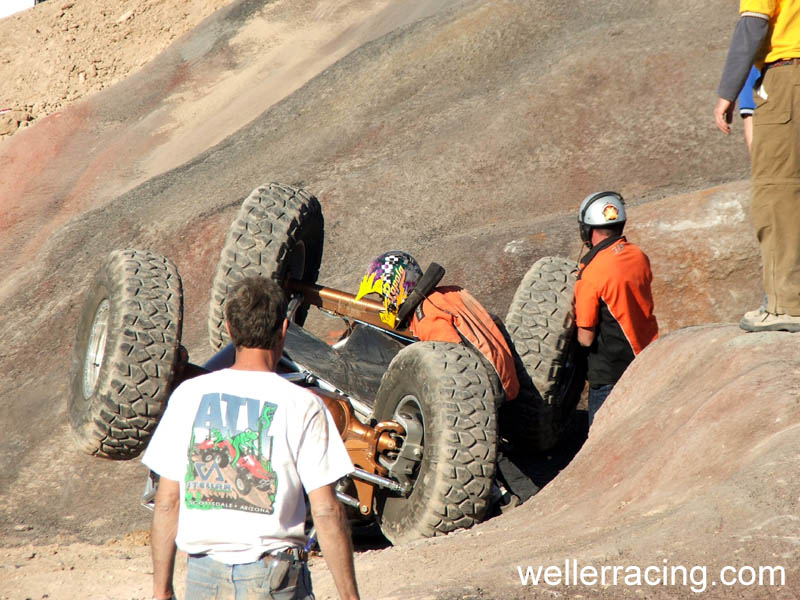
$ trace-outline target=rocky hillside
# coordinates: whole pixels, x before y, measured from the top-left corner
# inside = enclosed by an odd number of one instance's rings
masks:
[[[688,191],[745,175],[742,143],[716,135],[709,118],[708,101],[721,63],[731,24],[717,2],[689,2],[679,17],[666,1],[629,6],[613,2],[548,3],[417,0],[401,10],[389,2],[270,2],[239,0],[222,8],[131,77],[37,123],[0,145],[0,157],[8,167],[0,183],[4,217],[0,253],[5,269],[0,280],[6,380],[0,393],[21,398],[1,409],[10,423],[27,414],[30,424],[14,436],[25,448],[57,424],[62,432],[69,351],[81,295],[97,265],[111,249],[126,246],[145,247],[172,257],[184,275],[187,311],[184,341],[194,357],[206,356],[205,318],[210,278],[226,230],[240,201],[255,185],[271,180],[303,185],[321,198],[326,216],[326,246],[322,277],[327,284],[351,290],[370,257],[393,246],[408,249],[424,263],[435,259],[448,269],[448,281],[462,284],[501,316],[524,270],[542,254],[578,256],[574,209],[587,192],[603,188],[620,189],[632,202],[631,236],[647,249],[666,242],[664,258],[653,262],[656,273],[673,271],[668,241],[693,235],[694,247],[728,247],[724,236],[747,239],[744,194],[726,197],[740,208],[718,228],[721,213],[698,200],[673,201],[667,216],[645,207],[671,191]],[[687,286],[723,320],[734,318],[759,297],[752,246],[749,258],[726,264],[725,285],[735,293],[705,287],[718,264],[691,264],[669,276]],[[665,310],[661,319],[671,327],[700,322],[699,315],[680,302],[679,313]],[[4,477],[14,482],[28,467],[4,453]],[[658,307],[671,307],[673,282],[659,290]],[[707,49],[708,61],[693,60],[698,50]],[[70,19],[89,6],[75,3]],[[658,84],[671,79],[670,95]]]
[[[321,279],[326,284],[353,291],[369,258],[389,248],[405,248],[425,263],[435,260],[447,268],[446,282],[464,285],[493,311],[503,316],[521,275],[540,255],[578,256],[575,209],[588,192],[617,188],[630,201],[630,236],[650,254],[656,276],[656,306],[664,331],[701,323],[731,321],[759,302],[759,260],[747,213],[747,157],[741,137],[719,135],[711,120],[714,90],[737,11],[723,0],[631,3],[581,0],[570,3],[468,0],[409,0],[401,5],[384,0],[237,0],[215,4],[198,0],[136,2],[51,2],[0,22],[0,34],[16,51],[0,60],[3,81],[18,81],[26,64],[28,84],[55,81],[89,87],[92,64],[117,65],[117,71],[97,69],[98,77],[129,76],[95,93],[56,99],[16,92],[3,103],[39,116],[35,104],[68,102],[0,143],[0,264],[0,370],[0,420],[8,433],[0,441],[0,529],[8,543],[102,541],[146,527],[148,516],[136,506],[143,472],[138,462],[107,463],[73,452],[65,417],[69,356],[81,299],[96,268],[110,250],[128,246],[150,249],[173,258],[183,274],[186,299],[184,342],[197,361],[209,356],[205,327],[210,281],[226,231],[241,200],[260,183],[273,180],[303,186],[320,198],[326,218],[326,248]],[[147,41],[123,33],[139,22]],[[17,62],[19,56],[49,56],[51,60]],[[60,21],[79,24],[77,29],[57,30]],[[532,507],[529,519],[548,521]],[[91,60],[101,48],[103,64]]]
[[[195,0],[189,3],[166,0],[78,1],[52,0],[0,20],[3,42],[0,46],[0,72],[4,76],[0,96],[0,117],[0,140],[33,123],[123,79],[149,62],[171,43],[220,7],[228,4],[229,0]]]

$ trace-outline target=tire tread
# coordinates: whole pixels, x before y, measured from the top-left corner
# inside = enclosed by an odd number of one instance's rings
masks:
[[[384,534],[394,543],[443,534],[478,523],[486,512],[495,472],[497,429],[494,392],[483,364],[476,354],[464,346],[441,342],[418,342],[402,350],[392,362],[381,386],[382,390],[391,390],[397,381],[406,377],[409,369],[433,375],[427,378],[425,386],[431,394],[431,407],[434,412],[433,423],[425,427],[425,453],[434,452],[432,484],[420,494],[416,488],[407,501],[409,509],[400,523],[389,523],[379,517]],[[386,400],[379,391],[375,409],[378,416]],[[430,444],[438,435],[441,443],[435,446]]]
[[[281,281],[285,276],[287,267],[286,258],[297,241],[303,227],[309,225],[319,228],[319,236],[323,235],[323,219],[321,206],[316,198],[303,190],[276,183],[272,183],[257,188],[244,200],[228,233],[212,284],[208,321],[209,341],[213,349],[218,350],[230,340],[224,327],[224,303],[230,287],[246,277],[259,275],[272,276]],[[319,251],[313,256],[303,280],[316,281],[321,262],[321,242]]]
[[[517,370],[521,386],[519,398],[504,407],[504,430],[507,423],[515,439],[526,439],[536,450],[547,450],[557,443],[565,425],[563,404],[576,401],[574,388],[559,394],[560,386],[571,357],[570,353],[575,334],[573,297],[578,265],[573,261],[558,257],[543,257],[532,266],[523,278],[515,293],[504,324],[517,354]]]
[[[170,392],[169,377],[174,370],[178,357],[183,315],[182,283],[175,264],[163,257],[146,251],[127,249],[112,252],[95,279],[90,296],[97,291],[98,286],[106,288],[112,307],[105,357],[94,394],[90,399],[83,399],[82,380],[88,332],[84,329],[92,325],[96,302],[85,305],[73,354],[71,372],[72,383],[68,414],[77,444],[88,453],[112,459],[133,459],[145,448],[166,404]]]

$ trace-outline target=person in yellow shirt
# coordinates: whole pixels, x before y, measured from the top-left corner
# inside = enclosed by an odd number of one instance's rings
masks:
[[[719,98],[714,111],[716,124],[724,133],[729,134],[735,100],[753,64],[763,72],[755,87],[756,105],[753,121],[753,138],[751,152],[751,170],[752,186],[751,213],[762,253],[765,305],[744,315],[739,326],[748,331],[800,331],[800,118],[792,112],[793,90],[800,86],[800,3],[796,0],[740,0],[740,20],[734,31],[718,91]]]

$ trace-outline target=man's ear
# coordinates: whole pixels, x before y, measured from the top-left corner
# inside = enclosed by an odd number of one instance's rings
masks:
[[[281,329],[281,331],[278,339],[276,339],[272,351],[276,353],[275,355],[279,358],[282,353],[289,325],[289,319],[284,319]]]
[[[231,337],[230,331],[230,327],[228,322],[227,319],[224,321],[225,327],[225,329],[227,333],[229,338]]]

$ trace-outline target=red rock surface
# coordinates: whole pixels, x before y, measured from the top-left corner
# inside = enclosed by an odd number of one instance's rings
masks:
[[[660,327],[664,332],[691,325],[710,323],[738,322],[744,312],[759,306],[762,302],[761,261],[754,230],[749,217],[749,182],[744,181],[681,195],[630,208],[627,232],[630,239],[640,245],[649,256],[654,275],[653,290]]]
[[[184,342],[199,360],[209,353],[204,327],[209,285],[226,229],[243,197],[258,184],[272,180],[303,185],[321,199],[327,220],[323,283],[353,291],[369,258],[393,246],[410,250],[424,263],[434,260],[447,266],[447,283],[461,283],[494,312],[503,315],[521,275],[540,255],[578,256],[575,209],[587,192],[618,188],[630,202],[629,236],[649,253],[654,267],[657,313],[666,336],[636,362],[601,414],[581,454],[531,504],[469,532],[358,557],[365,597],[510,598],[549,594],[517,585],[512,564],[554,564],[572,556],[599,563],[798,564],[798,521],[798,468],[796,342],[792,335],[744,335],[735,327],[678,328],[712,322],[731,322],[760,302],[759,258],[747,212],[747,161],[742,139],[721,137],[710,120],[711,103],[736,11],[723,0],[690,0],[677,12],[673,3],[542,3],[422,0],[411,3],[235,0],[133,75],[89,97],[73,93],[94,80],[89,64],[73,78],[66,51],[91,28],[91,10],[108,10],[89,38],[113,65],[113,53],[143,12],[124,19],[112,0],[72,3],[68,9],[51,0],[43,5],[49,20],[68,17],[80,26],[41,38],[58,46],[49,67],[71,86],[62,110],[23,128],[0,145],[0,419],[0,527],[5,545],[0,594],[27,597],[87,595],[106,598],[148,597],[147,550],[127,538],[147,527],[149,516],[137,506],[144,470],[138,462],[106,463],[73,451],[65,415],[69,358],[81,298],[99,262],[114,248],[145,247],[175,259],[184,277],[187,309]],[[717,595],[797,595],[797,574],[783,590],[716,590]],[[31,57],[47,49],[23,28],[14,43]],[[166,1],[150,1],[148,15],[159,15],[170,38]],[[12,39],[12,24],[34,24],[24,16],[0,23],[0,39]],[[172,9],[210,7],[206,0],[170,0]],[[332,590],[322,568],[315,565],[322,598]],[[682,591],[646,589],[645,597],[681,597]],[[124,51],[128,58],[154,56],[139,44]],[[18,107],[33,110],[37,101],[22,99]],[[112,548],[85,545],[112,540]]]

